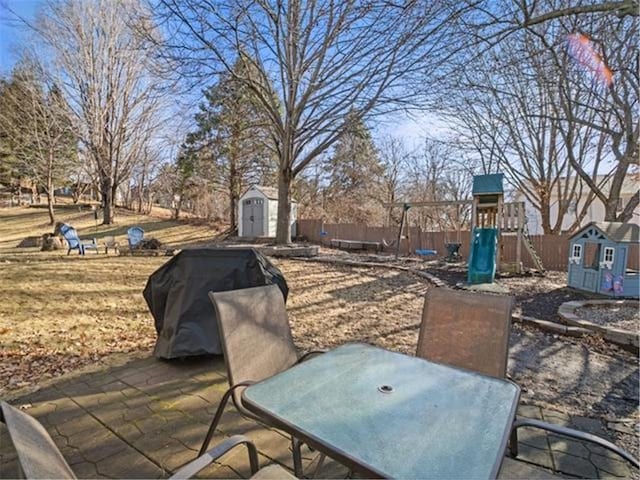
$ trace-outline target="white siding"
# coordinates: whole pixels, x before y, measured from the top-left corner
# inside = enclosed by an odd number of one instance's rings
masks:
[[[297,203],[292,203],[291,208],[291,215],[290,219],[291,225],[291,233],[292,237],[296,236],[297,234],[296,226],[297,218],[297,213],[298,207]]]
[[[272,237],[276,237],[277,225],[277,220],[278,200],[268,200],[268,211],[265,217],[266,227],[267,236]]]
[[[516,201],[524,201],[526,214],[528,221],[529,232],[533,235],[543,234],[542,222],[540,212],[520,194],[516,194]],[[604,221],[605,209],[604,204],[596,197],[588,208],[587,213],[581,222],[579,227],[583,227],[591,222],[600,222]],[[563,218],[562,229],[566,230],[572,225],[576,218],[576,214],[580,212],[586,200],[586,196],[582,196],[579,201],[574,212],[567,212]],[[558,215],[559,206],[557,201],[551,204],[550,209],[550,222],[553,227]],[[640,225],[640,209],[636,209],[632,218],[629,223]],[[629,194],[622,194],[623,204],[626,205],[631,195]]]
[[[240,198],[238,206],[238,236],[243,237],[243,200],[247,198],[261,198],[264,200],[265,208],[263,215],[264,227],[264,231],[268,232],[267,227],[267,213],[269,208],[269,204],[270,200],[260,191],[257,189],[252,187],[243,195]]]
[[[252,187],[240,198],[238,206],[238,236],[243,237],[243,224],[242,220],[243,216],[243,200],[247,198],[254,198],[258,197],[264,199],[264,211],[263,215],[264,227],[263,226],[266,237],[276,237],[277,223],[278,201],[275,199],[269,199],[260,191],[259,187]],[[291,213],[292,235],[295,235],[295,223],[297,219],[297,203],[292,202]]]

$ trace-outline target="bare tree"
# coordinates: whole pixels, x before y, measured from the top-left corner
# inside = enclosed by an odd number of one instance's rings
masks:
[[[409,163],[412,153],[402,139],[388,135],[385,135],[377,142],[381,160],[385,170],[383,176],[384,202],[389,204],[397,202],[401,194],[401,188],[405,179],[403,175]],[[394,208],[390,206],[387,208],[386,225],[391,226],[397,224],[399,220],[393,216]]]
[[[507,180],[540,212],[544,233],[562,233],[564,219],[569,207],[581,197],[583,182],[573,172],[570,157],[583,165],[599,155],[599,132],[589,128],[579,128],[557,120],[554,109],[560,104],[560,92],[557,86],[557,73],[550,63],[550,57],[540,54],[541,44],[524,32],[515,38],[521,42],[506,44],[486,55],[481,65],[461,77],[465,95],[457,97],[450,112],[450,118],[459,125],[458,131],[467,145],[471,145],[484,163],[485,171],[503,170],[507,175]],[[587,196],[587,201],[581,204],[581,209],[569,231],[577,228],[588,209],[593,196]],[[597,167],[591,162],[591,177],[597,175]],[[551,219],[552,205],[557,207],[557,218]],[[572,137],[569,143],[564,137],[567,133]]]
[[[43,55],[48,60],[58,84],[65,96],[87,156],[98,176],[103,205],[103,223],[112,223],[116,190],[121,183],[128,179],[133,167],[141,157],[154,132],[164,120],[159,113],[161,102],[158,80],[152,76],[152,44],[139,34],[140,30],[153,31],[148,12],[140,0],[64,0],[56,1],[50,0],[38,18],[36,26],[37,41],[41,42]]]
[[[203,91],[205,102],[200,104],[199,111],[195,116],[197,129],[188,136],[204,163],[210,163],[208,170],[210,180],[219,189],[224,190],[229,200],[228,207],[231,229],[237,228],[237,211],[239,199],[245,189],[252,184],[270,185],[268,179],[277,167],[272,149],[268,147],[269,131],[266,127],[267,121],[262,114],[262,110],[257,107],[253,93],[247,89],[245,84],[230,75],[223,75],[218,83]],[[237,63],[236,68],[242,67],[242,63]]]
[[[479,4],[461,23],[474,32],[477,43],[463,55],[465,67],[476,64],[472,61],[500,58],[499,62],[492,61],[494,70],[481,80],[500,95],[505,77],[502,69],[507,68],[513,76],[518,69],[525,91],[528,86],[525,81],[548,93],[543,97],[528,96],[532,105],[526,105],[531,125],[544,123],[548,135],[552,134],[560,149],[554,154],[560,163],[567,166],[567,175],[579,178],[579,183],[569,180],[564,192],[572,192],[577,184],[589,191],[586,203],[596,198],[605,205],[605,219],[609,221],[626,221],[630,219],[640,200],[640,193],[636,191],[621,213],[618,206],[622,187],[628,179],[628,173],[638,164],[638,117],[636,113],[638,102],[638,49],[637,38],[639,9],[637,0],[612,1],[566,0],[545,0],[533,2],[522,0],[501,0]],[[504,148],[496,142],[496,135],[488,135],[483,142],[476,134],[474,142],[485,159],[494,160]],[[588,46],[591,65],[585,65],[584,58],[571,57],[567,52],[567,40],[578,33]],[[485,130],[498,130],[504,123],[490,116],[491,110],[478,120],[485,124]],[[536,70],[543,78],[526,77],[527,69],[537,63]],[[611,75],[607,81],[598,80],[596,69],[606,70]],[[519,46],[519,54],[503,58],[504,52]],[[561,208],[572,203],[559,193]],[[587,211],[584,207],[570,229],[578,225],[580,218]],[[466,113],[468,106],[461,106],[456,112]],[[535,193],[538,199],[547,192]],[[548,229],[555,231],[557,226],[548,225]],[[532,41],[528,48],[522,47]]]
[[[157,148],[148,147],[143,150],[140,161],[136,163],[132,170],[129,188],[131,195],[128,201],[129,208],[134,207],[137,212],[147,214],[151,212],[153,200],[153,191],[152,186],[160,172],[162,156]]]
[[[211,74],[210,66],[233,74],[254,93],[270,124],[273,148],[279,160],[279,190],[277,243],[290,242],[291,182],[320,155],[332,147],[342,135],[347,113],[354,112],[363,120],[390,109],[406,105],[417,106],[416,92],[405,88],[416,73],[432,73],[434,77],[458,37],[451,35],[450,26],[459,13],[458,2],[408,2],[400,4],[384,1],[363,2],[352,0],[338,2],[326,0],[296,0],[285,2],[266,0],[228,0],[214,3],[206,0],[159,0],[168,28],[173,27],[171,42],[176,52],[190,69],[183,72],[195,74]],[[234,72],[233,67],[237,57],[248,67]]]
[[[409,156],[405,187],[406,194],[405,199],[411,202],[434,201],[453,201],[468,200],[471,189],[472,169],[463,167],[464,163],[453,142],[426,137],[423,142],[422,146]],[[460,230],[468,219],[468,207],[456,205],[445,205],[433,207],[421,207],[411,214],[413,222],[425,230],[436,231]]]
[[[555,20],[578,15],[598,13],[612,14],[620,18],[627,16],[638,16],[640,13],[640,3],[636,0],[607,1],[603,1],[578,4],[574,2],[570,5],[558,7],[547,2],[528,2],[524,0],[516,0],[522,15],[521,24],[528,27]]]
[[[55,200],[54,191],[56,182],[64,180],[76,155],[77,143],[69,118],[67,105],[56,85],[49,83],[41,65],[29,57],[24,57],[16,68],[12,77],[0,94],[0,130],[4,136],[11,139],[11,153],[16,161],[18,170],[44,190],[47,196],[47,202],[50,224],[55,224],[54,204]]]
[[[636,190],[621,212],[618,207],[622,189],[630,169],[639,164],[640,144],[640,122],[637,114],[640,97],[640,50],[637,43],[638,27],[637,18],[629,17],[619,19],[611,15],[592,19],[582,30],[591,40],[596,58],[612,72],[612,82],[608,85],[577,62],[568,62],[558,51],[557,45],[543,39],[548,52],[552,53],[559,73],[558,77],[561,95],[556,115],[561,123],[567,126],[562,132],[565,143],[569,144],[575,141],[576,132],[591,130],[597,132],[599,140],[596,146],[597,155],[591,165],[585,163],[573,152],[569,152],[568,158],[571,165],[590,190],[605,206],[605,220],[625,222],[631,219],[640,202],[640,188]],[[564,26],[566,31],[574,31],[584,24],[575,19]],[[597,182],[589,168],[605,172],[605,181]]]

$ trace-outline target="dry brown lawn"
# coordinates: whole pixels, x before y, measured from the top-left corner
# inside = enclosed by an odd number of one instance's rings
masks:
[[[52,231],[45,209],[39,208],[0,209],[0,290],[2,294],[0,305],[0,393],[33,384],[100,360],[113,353],[134,352],[147,352],[153,344],[155,333],[152,320],[141,294],[149,274],[166,261],[167,257],[138,257],[105,255],[103,248],[98,256],[90,250],[84,258],[75,251],[67,256],[66,251],[40,252],[38,248],[17,248],[18,244],[27,236],[37,236]],[[96,226],[92,211],[78,211],[77,207],[67,206],[59,209],[59,219],[75,226],[82,238],[96,237],[100,246],[103,236],[115,235],[121,246],[127,244],[126,231],[130,226],[138,225],[145,229],[145,237],[154,237],[172,247],[212,241],[217,232],[211,227],[120,212],[113,226]]]
[[[51,231],[45,210],[40,208],[0,209],[0,288],[3,294],[0,304],[0,393],[33,385],[89,364],[108,362],[113,354],[149,354],[155,340],[153,321],[142,295],[148,276],[166,261],[168,257],[135,257],[89,252],[83,257],[74,252],[40,252],[38,248],[16,248],[22,239]],[[302,349],[327,348],[348,340],[364,341],[409,352],[415,348],[420,311],[427,283],[418,277],[391,270],[344,267],[294,261],[278,261],[277,265],[282,269],[291,290],[288,307],[296,344]],[[92,212],[69,207],[60,211],[60,219],[75,225],[81,237],[102,237],[115,234],[121,245],[126,245],[126,229],[133,225],[141,225],[146,233],[173,247],[211,242],[217,233],[213,228],[120,212],[116,226],[96,226]]]

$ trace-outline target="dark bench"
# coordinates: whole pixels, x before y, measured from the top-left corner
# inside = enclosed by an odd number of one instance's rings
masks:
[[[332,247],[341,249],[350,250],[360,250],[375,251],[377,252],[382,251],[382,245],[380,242],[368,241],[345,240],[341,239],[331,239],[330,243]]]

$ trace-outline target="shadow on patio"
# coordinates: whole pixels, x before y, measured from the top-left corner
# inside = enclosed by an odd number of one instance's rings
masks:
[[[122,366],[107,367],[94,372],[68,376],[34,393],[14,399],[11,403],[38,419],[45,427],[78,477],[83,478],[164,478],[189,461],[195,458],[218,403],[227,386],[222,357],[202,357],[170,362],[149,357],[129,361]],[[254,441],[260,453],[260,464],[265,465],[275,461],[291,469],[292,463],[289,436],[240,417],[233,407],[228,407],[210,446],[217,444],[226,436],[242,433]],[[199,478],[247,478],[250,473],[245,450],[239,447],[199,474]],[[551,450],[546,435],[535,432],[530,435],[522,433],[521,448],[523,460],[553,469],[557,453]],[[16,454],[4,426],[0,423],[0,478],[12,478],[17,476]],[[504,478],[551,478],[551,473],[541,470],[533,471],[527,463],[508,460],[503,466]],[[574,472],[599,473],[588,458],[571,455],[570,460],[578,465],[570,465]],[[320,473],[322,478],[345,478],[347,470],[329,461]],[[611,466],[603,469],[617,475],[628,473],[620,462],[604,457],[597,459]],[[522,406],[520,415],[539,417],[550,413],[535,407]],[[312,472],[315,454],[303,449],[305,472]]]

